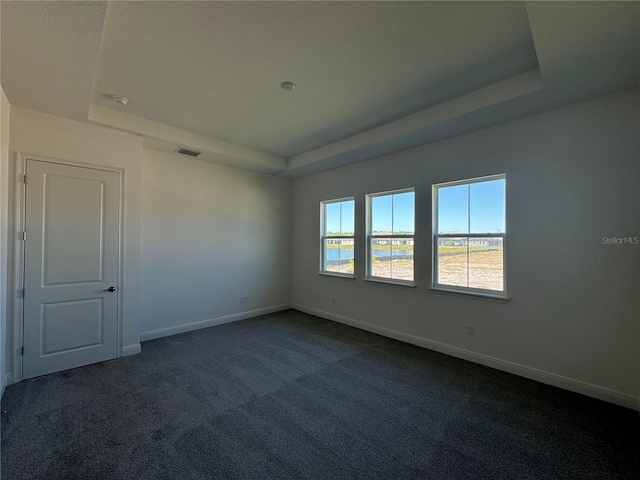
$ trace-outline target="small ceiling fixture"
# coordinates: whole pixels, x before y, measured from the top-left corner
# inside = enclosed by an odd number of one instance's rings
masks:
[[[115,95],[111,97],[115,102],[121,105],[126,106],[128,103],[129,102],[127,98],[121,96]]]
[[[286,91],[290,91],[294,90],[295,86],[296,85],[292,82],[288,81],[285,81],[280,84],[280,85],[282,89]]]

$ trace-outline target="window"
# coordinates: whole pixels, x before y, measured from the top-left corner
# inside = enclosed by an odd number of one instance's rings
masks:
[[[368,262],[367,279],[413,285],[414,277],[414,193],[413,188],[399,191],[368,195],[367,199],[368,213],[368,230],[367,253]]]
[[[506,297],[505,272],[505,242],[506,238],[505,217],[505,195],[506,175],[496,175],[492,176],[433,185],[433,288],[488,295]]]
[[[321,273],[353,277],[354,273],[354,198],[343,199],[321,202]]]

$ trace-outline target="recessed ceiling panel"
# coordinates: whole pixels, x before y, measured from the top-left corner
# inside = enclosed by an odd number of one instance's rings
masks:
[[[128,97],[127,113],[285,157],[289,157],[334,142],[537,67],[537,60],[524,2],[111,2],[108,6],[93,102],[114,109],[113,94]],[[287,92],[279,87],[284,80],[295,83],[296,89]]]

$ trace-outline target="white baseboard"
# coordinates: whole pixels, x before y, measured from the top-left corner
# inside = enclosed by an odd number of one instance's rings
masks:
[[[141,347],[140,343],[136,343],[136,344],[123,347],[122,352],[122,357],[124,357],[141,353]]]
[[[639,399],[633,396],[577,380],[508,361],[430,340],[383,327],[370,324],[350,318],[298,304],[292,304],[291,308],[323,318],[341,323],[435,351],[483,365],[543,383],[605,401],[631,409],[640,411]]]
[[[292,305],[288,304],[283,304],[270,307],[219,317],[180,325],[172,327],[145,332],[140,334],[140,341],[142,342],[163,337],[187,332],[200,329],[232,322],[289,309]]]

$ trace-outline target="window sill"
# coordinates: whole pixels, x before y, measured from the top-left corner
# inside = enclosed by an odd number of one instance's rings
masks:
[[[370,282],[397,286],[413,288],[417,288],[415,282],[409,281],[397,280],[389,279],[374,277],[365,278],[365,281]]]
[[[440,287],[430,287],[430,290],[437,293],[450,294],[458,296],[465,296],[471,298],[475,298],[498,301],[504,303],[508,302],[510,299],[507,295],[495,294],[481,292],[469,291],[465,291],[453,289],[444,288]]]
[[[353,274],[347,274],[336,272],[319,271],[318,274],[324,276],[330,277],[334,277],[348,279],[355,279],[355,275]]]

